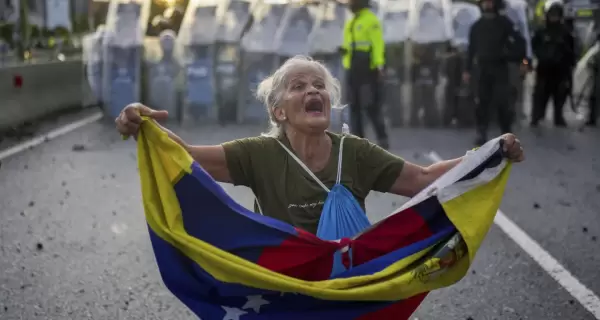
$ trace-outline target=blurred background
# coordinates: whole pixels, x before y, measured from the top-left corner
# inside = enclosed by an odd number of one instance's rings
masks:
[[[114,127],[114,118],[129,103],[141,102],[153,108],[169,110],[168,127],[192,144],[217,144],[234,139],[258,135],[267,129],[267,112],[254,96],[258,83],[293,55],[309,55],[322,62],[344,84],[345,78],[340,53],[344,25],[352,16],[344,1],[248,0],[0,0],[0,320],[94,319],[192,319],[190,312],[165,289],[156,267],[141,206],[135,142],[121,140]],[[503,13],[526,41],[527,53],[522,61],[510,62],[510,105],[518,110],[513,129],[525,147],[527,160],[513,169],[502,207],[509,222],[492,227],[466,278],[452,287],[431,293],[411,319],[600,320],[598,239],[600,235],[600,154],[598,129],[588,122],[591,109],[600,103],[598,56],[599,0],[564,0],[564,23],[575,37],[577,65],[572,71],[571,92],[564,109],[566,127],[553,125],[551,108],[538,127],[529,126],[538,61],[532,51],[531,38],[545,23],[545,1],[503,0]],[[471,27],[482,15],[478,2],[469,0],[371,0],[370,7],[382,23],[387,60],[383,72],[383,111],[390,138],[390,151],[411,162],[428,165],[440,159],[460,157],[473,147],[477,81],[465,81],[462,77]],[[407,199],[373,191],[366,200],[369,220],[378,222]],[[254,198],[250,189],[223,185],[237,202],[251,208]],[[330,130],[338,131],[349,121],[347,108],[334,111]],[[374,137],[372,126],[366,130],[366,138]],[[489,138],[501,133],[493,126]]]

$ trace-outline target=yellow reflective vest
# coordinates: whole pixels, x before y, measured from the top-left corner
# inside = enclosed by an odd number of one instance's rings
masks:
[[[352,55],[354,51],[370,53],[370,69],[382,68],[385,64],[385,44],[383,38],[383,33],[381,23],[376,15],[370,9],[366,8],[356,13],[353,18],[346,21],[344,31],[343,47],[345,51],[342,62],[345,69],[350,69],[352,61]]]

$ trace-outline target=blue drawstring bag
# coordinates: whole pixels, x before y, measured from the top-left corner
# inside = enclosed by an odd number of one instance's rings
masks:
[[[326,240],[335,240],[353,237],[371,225],[365,213],[351,192],[338,182],[330,191],[324,205],[320,219],[316,235],[321,239]]]
[[[351,192],[342,185],[338,181],[329,193],[325,202],[320,219],[316,235],[321,239],[326,240],[340,240],[353,237],[371,225],[365,213]],[[346,248],[335,253],[332,269],[331,277],[352,268],[352,248]],[[347,254],[348,261],[344,264],[342,254]]]
[[[316,236],[323,240],[334,241],[342,241],[353,237],[364,230],[371,225],[364,211],[352,193],[341,184],[342,162],[344,135],[341,140],[340,145],[336,182],[332,189],[327,188],[298,157],[280,142],[281,145],[298,163],[328,194],[321,215],[317,231]],[[334,261],[331,275],[334,276],[352,267],[352,255],[351,248],[346,249],[349,261],[344,265],[342,257],[342,253],[346,252],[336,252],[334,256]]]

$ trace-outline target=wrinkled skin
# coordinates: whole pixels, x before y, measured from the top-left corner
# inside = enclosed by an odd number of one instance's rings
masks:
[[[331,103],[329,94],[326,89],[325,80],[325,75],[320,72],[317,68],[308,66],[298,66],[289,73],[285,82],[285,90],[281,101],[274,111],[274,115],[278,122],[283,124],[289,129],[309,135],[322,134],[329,126],[330,121]]]

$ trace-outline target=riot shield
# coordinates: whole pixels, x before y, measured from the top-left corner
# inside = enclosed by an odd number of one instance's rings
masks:
[[[227,0],[222,10],[218,14],[217,21],[218,19],[216,40],[220,42],[233,43],[239,42],[248,25],[249,21],[251,17],[251,13],[257,4],[257,1],[251,0]]]
[[[8,63],[8,54],[10,50],[9,44],[2,39],[0,39],[0,67]]]
[[[181,120],[178,95],[178,85],[180,77],[181,67],[174,53],[176,38],[175,32],[171,30],[164,30],[155,41],[150,42],[146,41],[145,52],[146,59],[145,59],[147,74],[146,80],[147,96],[145,100],[148,105],[157,108],[169,111],[169,121]]]
[[[124,107],[131,103],[141,101],[141,77],[143,45],[143,41],[146,30],[150,5],[150,1],[112,0],[109,5],[106,27],[106,31],[103,43],[104,48],[103,81],[102,88],[103,92],[102,99],[106,113],[112,117],[116,117]]]
[[[424,44],[439,43],[443,43],[450,40],[453,36],[451,4],[450,0],[411,0],[410,4],[409,27],[409,33],[408,37],[412,42]]]
[[[350,13],[346,6],[335,2],[324,2],[314,9],[316,18],[315,25],[309,37],[309,53],[314,59],[323,63],[336,79],[337,78],[343,86],[344,82],[344,73],[340,54],[337,49],[342,45],[344,24]],[[331,113],[330,130],[336,132],[342,132],[343,124],[349,122],[349,108],[332,108]]]
[[[347,6],[334,2],[323,2],[315,9],[315,27],[310,34],[309,39],[309,54],[313,55],[330,54],[338,54],[338,48],[343,44],[343,38],[344,26],[346,21],[350,15],[350,11],[345,7]],[[333,73],[337,77],[341,75]],[[334,72],[331,68],[330,71]]]
[[[369,3],[369,7],[372,11],[376,13],[381,11],[381,0],[370,0]]]
[[[481,11],[477,5],[469,2],[454,2],[452,5],[452,24],[454,32],[453,31],[452,46],[463,49],[468,46],[469,37],[469,33],[472,26],[481,16]]]
[[[275,36],[275,48],[277,55],[277,67],[283,64],[287,59],[296,55],[309,55],[309,36],[315,26],[315,19],[314,10],[312,13],[307,4],[292,2],[287,7],[281,24]]]
[[[409,23],[409,2],[400,0],[388,0],[382,2],[378,14],[382,22],[383,28],[383,35],[386,46],[386,62],[384,84],[385,89],[384,106],[385,114],[387,114],[393,127],[398,127],[404,125],[405,113],[406,113],[404,99],[404,83],[406,70],[405,65],[405,45],[408,35],[407,31]]]
[[[102,24],[96,31],[96,32],[85,35],[82,40],[82,47],[84,74],[84,98],[83,105],[90,105],[94,104],[98,105],[102,105],[102,85],[103,51],[104,27]]]
[[[264,123],[268,121],[268,116],[263,105],[253,96],[258,84],[273,72],[276,55],[274,45],[274,36],[278,29],[284,16],[286,3],[262,3],[257,5],[255,10],[252,11],[253,19],[253,24],[243,37],[241,43],[242,61],[242,65],[240,77],[240,85],[237,116],[238,123]]]
[[[461,127],[469,127],[474,125],[475,105],[472,83],[463,83],[462,76],[465,70],[467,55],[467,50],[469,39],[469,33],[472,26],[481,16],[481,12],[478,6],[469,2],[456,2],[452,3],[453,24],[454,31],[449,50],[445,56],[445,66],[444,71],[447,82],[445,88],[445,100],[442,119],[445,126],[455,123]]]
[[[214,44],[218,28],[217,13],[219,6],[218,1],[206,1],[194,0],[189,3],[184,16],[177,41],[177,46],[179,50],[179,60],[184,69],[184,79],[182,117],[182,121],[184,125],[199,123],[216,123],[218,116],[217,107],[215,103],[214,88]]]
[[[532,56],[531,37],[528,24],[527,15],[528,6],[526,0],[505,0],[506,7],[505,5],[504,13],[513,23],[516,28],[526,41],[526,51],[527,57],[531,61]],[[520,64],[511,63],[509,66],[509,73],[511,90],[510,95],[510,102],[514,109],[518,118],[522,120],[526,119],[530,111],[525,108],[524,97],[524,76],[522,73]]]
[[[241,58],[240,43],[242,36],[249,26],[251,22],[251,13],[257,3],[255,0],[230,0],[225,2],[224,9],[218,13],[218,27],[215,45],[215,66],[214,70],[215,96],[216,102],[219,107],[219,121],[223,124],[229,123],[237,121],[238,94],[233,94],[239,92],[240,88]]]
[[[447,49],[448,44],[451,40],[453,35],[451,4],[448,0],[412,0],[409,17],[409,34],[410,44],[408,61],[410,62],[411,98],[410,123],[413,127],[422,124],[429,127],[436,126],[440,123],[440,108],[443,104],[443,98],[445,81],[441,77],[443,65],[442,55]]]

